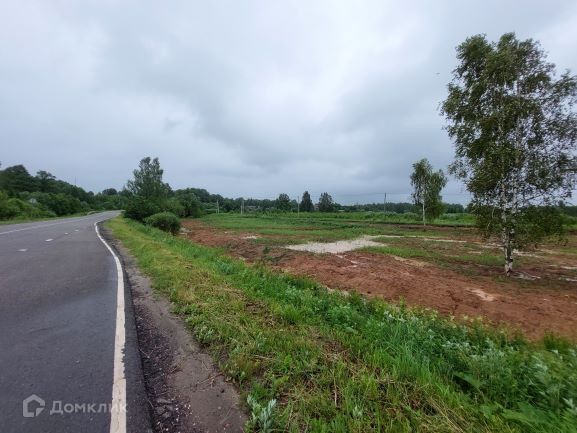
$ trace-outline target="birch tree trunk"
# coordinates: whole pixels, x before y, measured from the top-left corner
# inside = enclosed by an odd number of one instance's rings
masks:
[[[509,229],[505,228],[503,230],[503,248],[505,259],[505,272],[506,276],[510,276],[513,270],[513,256],[512,239],[513,235]]]
[[[422,211],[423,225],[425,228],[426,223],[425,212],[425,201],[423,197],[422,202]]]

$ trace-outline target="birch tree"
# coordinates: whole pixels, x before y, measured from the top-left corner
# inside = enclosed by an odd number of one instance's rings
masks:
[[[448,121],[447,131],[455,144],[455,160],[450,169],[451,173],[463,180],[472,195],[472,209],[477,217],[477,223],[485,236],[499,235],[503,249],[506,275],[510,275],[513,269],[513,251],[562,231],[562,226],[559,214],[554,206],[557,201],[569,198],[576,185],[577,161],[576,154],[577,118],[574,109],[577,92],[577,79],[567,71],[558,75],[553,64],[546,61],[546,55],[537,42],[531,39],[519,41],[512,32],[504,35],[496,42],[489,42],[483,34],[471,37],[457,47],[458,64],[448,87],[448,95],[442,106],[442,111]]]
[[[427,220],[432,220],[438,217],[442,214],[443,210],[442,198],[440,194],[447,181],[442,169],[434,173],[433,168],[427,159],[423,159],[413,164],[413,172],[410,179],[413,190],[412,196],[414,205],[421,207],[423,227]]]

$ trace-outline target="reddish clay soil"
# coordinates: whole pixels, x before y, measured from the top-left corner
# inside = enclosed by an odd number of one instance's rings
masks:
[[[269,247],[265,254],[265,247],[245,238],[248,234],[233,233],[215,229],[199,221],[186,221],[183,226],[188,230],[186,237],[195,243],[224,248],[232,255],[252,263],[264,262],[272,268],[312,278],[333,289],[356,291],[366,296],[379,297],[392,302],[403,300],[408,305],[432,308],[443,314],[457,317],[481,317],[486,321],[504,326],[513,330],[521,330],[529,339],[537,339],[551,331],[577,342],[577,284],[561,284],[557,287],[539,290],[524,287],[519,281],[498,282],[489,277],[470,277],[424,262],[365,252],[350,252],[339,254],[317,254],[293,251],[280,247]]]

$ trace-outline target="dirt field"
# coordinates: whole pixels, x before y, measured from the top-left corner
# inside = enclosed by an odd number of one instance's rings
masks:
[[[355,251],[321,254],[293,250],[260,242],[261,235],[248,232],[221,230],[198,220],[184,222],[185,236],[194,242],[209,246],[223,247],[231,254],[249,262],[263,262],[276,269],[310,277],[332,288],[359,292],[363,295],[381,297],[394,303],[402,299],[409,305],[433,308],[444,314],[458,317],[481,317],[490,322],[503,325],[513,330],[520,330],[529,338],[536,339],[551,331],[577,341],[577,284],[574,280],[576,267],[571,255],[550,251],[547,257],[537,254],[529,254],[524,257],[521,278],[506,279],[499,276],[500,267],[463,263],[459,267],[443,266],[429,261],[369,251]],[[469,247],[480,241],[469,233],[457,239],[450,235],[455,230],[447,230],[447,237],[459,242],[434,242],[434,247],[429,247],[427,240],[393,236],[384,239],[389,248],[400,240],[411,243],[427,243],[423,248],[433,248],[446,251],[449,257],[462,257],[465,251],[477,253]]]

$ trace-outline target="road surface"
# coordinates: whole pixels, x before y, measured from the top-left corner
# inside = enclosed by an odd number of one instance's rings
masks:
[[[147,408],[142,404],[145,400],[129,290],[124,286],[120,264],[96,231],[95,223],[116,216],[118,212],[105,212],[84,217],[0,226],[0,433],[67,432],[145,432],[149,430]]]

